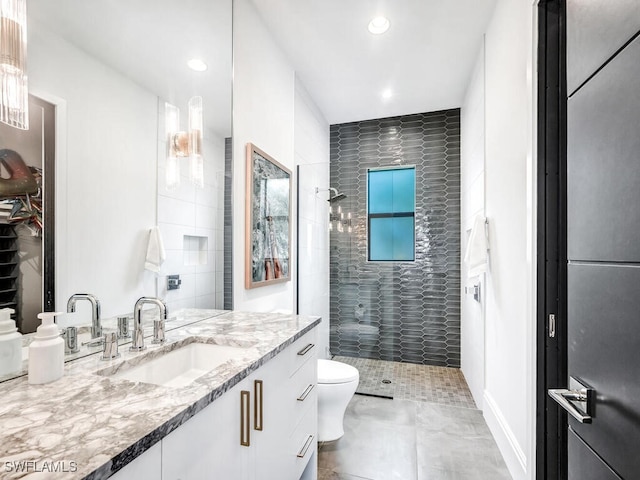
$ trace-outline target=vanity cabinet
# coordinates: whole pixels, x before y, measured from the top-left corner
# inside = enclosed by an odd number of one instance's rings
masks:
[[[216,478],[234,480],[298,480],[317,448],[317,399],[316,395],[317,365],[316,329],[314,328],[216,400],[162,440],[162,480],[195,480]]]

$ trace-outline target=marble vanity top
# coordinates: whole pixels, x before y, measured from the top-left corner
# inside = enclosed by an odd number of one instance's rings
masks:
[[[0,383],[0,479],[25,477],[35,471],[48,472],[42,478],[79,478],[94,479],[105,478],[121,468],[201,410],[271,358],[320,322],[320,318],[270,313],[228,312],[211,311],[211,316],[203,320],[193,321],[202,311],[195,310],[182,317],[192,319],[181,327],[168,332],[166,344],[159,346],[147,341],[147,351],[131,353],[126,346],[120,348],[121,357],[111,361],[101,361],[99,353],[66,363],[64,378],[47,385],[29,385],[26,376]],[[230,361],[181,388],[170,388],[109,377],[108,373],[183,345],[194,337],[200,342],[246,347],[246,355]],[[31,470],[20,473],[14,470],[18,463]]]

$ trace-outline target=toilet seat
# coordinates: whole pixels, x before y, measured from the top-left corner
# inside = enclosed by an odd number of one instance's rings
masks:
[[[359,379],[359,372],[355,367],[340,362],[322,359],[318,359],[318,366],[317,370],[318,376],[318,384],[341,384],[356,381]]]

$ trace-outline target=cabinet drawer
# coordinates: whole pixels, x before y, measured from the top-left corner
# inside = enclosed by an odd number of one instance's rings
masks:
[[[289,373],[290,377],[294,374],[311,359],[317,359],[317,335],[315,327],[313,330],[304,335],[287,348],[285,352],[289,360],[289,364],[290,368]]]
[[[295,458],[295,473],[294,478],[300,478],[309,461],[317,450],[317,410],[315,408],[306,410],[305,414],[290,438],[290,447],[292,454]]]
[[[314,358],[313,361],[306,362],[290,379],[290,394],[287,401],[287,411],[291,412],[293,419],[292,428],[297,426],[305,413],[310,408],[316,408],[317,402],[317,363]]]

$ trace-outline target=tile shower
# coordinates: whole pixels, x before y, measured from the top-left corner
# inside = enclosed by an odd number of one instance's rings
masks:
[[[335,125],[330,128],[330,185],[347,196],[332,205],[335,211],[339,206],[343,213],[351,213],[351,228],[333,228],[330,237],[330,346],[332,354],[337,355],[452,367],[460,367],[460,109],[442,111]],[[367,169],[400,166],[416,166],[415,241],[415,262],[367,262]]]

